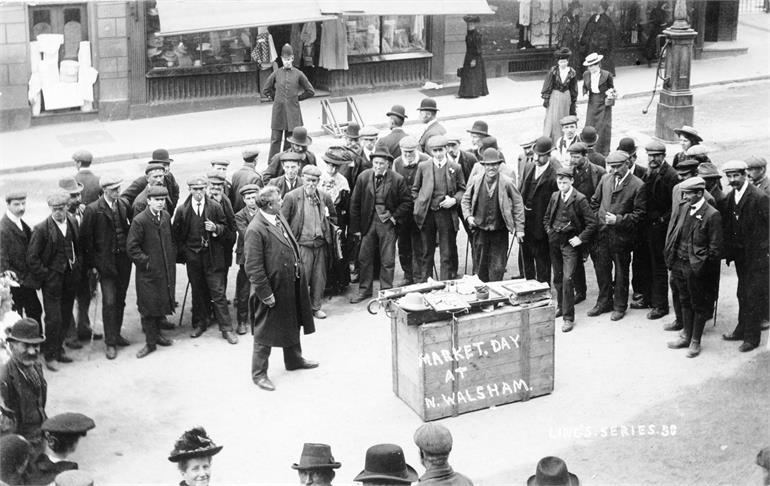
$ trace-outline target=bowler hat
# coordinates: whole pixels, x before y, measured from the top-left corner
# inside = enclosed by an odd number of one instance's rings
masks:
[[[386,113],[386,116],[396,116],[405,119],[409,117],[405,114],[405,107],[401,105],[393,105],[390,111]]]
[[[27,197],[27,193],[23,191],[14,191],[6,194],[5,197],[6,203],[9,203],[14,200],[25,200]]]
[[[39,344],[45,341],[45,336],[42,332],[39,323],[35,320],[31,318],[24,318],[15,322],[12,326],[5,329],[6,337],[4,338],[8,341],[13,341],[31,344]]]
[[[145,174],[149,174],[151,171],[160,170],[164,171],[166,170],[166,166],[164,164],[155,162],[151,162],[146,165],[145,170]]]
[[[489,136],[488,129],[488,124],[482,120],[478,120],[473,123],[472,129],[466,131],[470,132],[468,133],[484,136]]]
[[[281,53],[281,57],[284,58],[289,58],[294,56],[293,49],[291,45],[287,43],[282,46]]]
[[[721,178],[721,174],[719,172],[717,168],[713,163],[709,162],[703,162],[698,167],[698,176],[704,179],[717,178]]]
[[[369,481],[379,481],[393,482],[407,484],[417,481],[418,475],[416,471],[410,466],[406,464],[403,451],[400,446],[392,444],[379,444],[371,447],[366,451],[365,468],[353,480],[358,482]]]
[[[483,156],[479,163],[483,165],[489,165],[498,164],[504,161],[500,155],[499,151],[493,148],[488,148],[483,151]]]
[[[431,98],[425,98],[421,100],[421,102],[418,111],[430,111],[434,112],[439,111],[436,103],[435,99]]]
[[[427,147],[431,149],[436,148],[445,147],[448,143],[447,138],[442,135],[435,135],[429,138],[427,143]]]
[[[231,162],[229,160],[225,159],[215,159],[210,161],[210,165],[213,167],[219,165],[221,165],[227,167],[229,166]]]
[[[200,189],[205,188],[208,184],[207,178],[197,176],[188,180],[187,184],[190,189]]]
[[[58,184],[61,189],[71,194],[78,193],[82,192],[84,185],[80,183],[73,177],[66,177],[59,180]]]
[[[425,304],[424,298],[421,293],[415,292],[408,293],[397,301],[398,306],[404,310],[409,311],[416,311],[427,310],[428,308]]]
[[[66,206],[70,199],[70,194],[62,190],[58,190],[47,197],[47,202],[48,206],[52,208],[61,207]]]
[[[56,415],[47,419],[41,424],[41,430],[56,433],[79,434],[84,434],[95,427],[94,421],[89,417],[80,413],[67,412]]]
[[[678,129],[674,129],[674,132],[678,135],[683,135],[692,141],[699,142],[703,141],[702,137],[699,134],[696,129],[690,126],[685,125]]]
[[[76,469],[66,470],[59,473],[55,476],[54,482],[54,486],[93,486],[94,482],[90,474],[84,471]]]
[[[208,181],[208,183],[216,185],[224,185],[226,180],[223,174],[219,171],[215,170],[211,170],[206,173],[206,177]]]
[[[697,176],[686,179],[679,184],[681,191],[686,192],[686,191],[705,190],[705,180],[702,178]]]
[[[317,166],[313,165],[307,165],[303,167],[301,171],[301,175],[306,176],[311,176],[320,177],[321,175],[321,171]]]
[[[164,198],[168,197],[168,191],[165,186],[157,185],[148,186],[147,191],[147,199],[154,198]]]
[[[593,146],[598,140],[598,134],[594,126],[586,125],[581,132],[580,136],[580,140],[586,143],[588,147]]]
[[[572,56],[572,51],[568,48],[566,47],[562,47],[554,52],[554,57],[558,60],[568,59]]]
[[[153,151],[152,158],[151,162],[158,162],[166,165],[173,161],[169,156],[168,150],[161,148]]]
[[[758,168],[765,168],[767,165],[767,161],[764,157],[756,156],[752,155],[747,158],[746,161],[747,166],[749,169]]]
[[[344,136],[350,139],[356,139],[360,138],[360,124],[352,122],[347,125],[346,130]]]
[[[105,188],[113,188],[120,185],[123,179],[117,175],[113,174],[108,174],[100,177],[99,180],[100,187]]]
[[[602,60],[604,56],[600,54],[594,53],[590,53],[585,59],[583,63],[584,66],[589,66],[597,64]]]
[[[549,456],[543,458],[537,463],[536,474],[530,477],[527,482],[527,486],[579,486],[580,482],[578,477],[568,471],[566,464],[563,460],[557,457]]]
[[[540,136],[536,141],[534,146],[533,151],[536,155],[544,155],[548,154],[552,151],[553,147],[553,143],[550,137],[546,136]]]
[[[453,442],[452,436],[450,432],[445,426],[434,423],[426,423],[419,427],[414,434],[414,441],[418,448],[427,453],[437,455],[449,454],[452,448]]]
[[[467,23],[480,23],[480,16],[478,15],[464,15],[463,20]]]
[[[93,158],[92,154],[86,150],[80,149],[75,152],[72,156],[72,160],[79,162],[84,162],[88,163],[92,162]]]
[[[328,148],[326,152],[322,156],[322,158],[326,163],[338,166],[344,165],[348,164],[353,161],[353,153],[345,147],[339,146],[333,146]]]
[[[168,458],[170,462],[177,462],[188,459],[198,457],[209,457],[218,453],[222,450],[223,446],[217,446],[209,437],[203,427],[196,427],[185,432],[176,442],[173,449]]]
[[[257,193],[261,189],[259,185],[255,184],[246,184],[239,189],[239,194],[242,196],[253,193]]]
[[[370,159],[374,160],[373,159],[378,157],[387,159],[389,161],[393,161],[393,157],[390,153],[388,149],[383,145],[379,145],[375,147],[375,150],[370,154]]]
[[[488,136],[481,139],[479,151],[482,153],[488,148],[499,149],[496,137]]]
[[[309,146],[312,142],[312,138],[308,135],[306,127],[299,126],[294,128],[291,136],[286,139],[290,143],[303,146]]]
[[[568,147],[567,151],[570,153],[575,153],[586,154],[588,150],[588,146],[583,142],[575,142]]]
[[[568,167],[560,167],[556,172],[557,179],[559,177],[565,177],[574,178],[574,176],[572,168]]]
[[[726,174],[730,172],[738,172],[742,171],[745,172],[748,168],[746,162],[739,160],[731,160],[727,162],[722,166],[722,171]]]
[[[299,463],[294,463],[291,467],[296,470],[319,469],[336,469],[342,466],[340,463],[335,461],[332,455],[330,446],[326,444],[314,443],[304,443]]]
[[[617,150],[621,150],[625,152],[630,156],[635,154],[637,149],[634,139],[629,137],[625,137],[620,140],[618,145]]]
[[[629,154],[627,152],[620,150],[611,151],[607,156],[605,160],[607,165],[613,165],[622,164],[627,162],[629,158]]]
[[[688,172],[696,170],[700,163],[699,161],[692,159],[685,159],[687,160],[680,161],[677,165],[676,170],[679,172]]]
[[[256,159],[260,152],[259,147],[252,145],[245,147],[242,151],[242,157],[244,161],[251,162]]]
[[[645,150],[648,155],[653,155],[660,154],[665,155],[666,151],[666,146],[661,142],[656,140],[652,140],[645,146]]]

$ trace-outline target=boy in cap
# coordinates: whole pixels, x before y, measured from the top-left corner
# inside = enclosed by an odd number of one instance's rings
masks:
[[[135,281],[138,309],[141,316],[142,329],[146,337],[146,344],[136,355],[140,359],[155,351],[157,345],[170,346],[172,342],[160,333],[161,324],[166,316],[173,313],[175,300],[174,295],[175,286],[177,249],[173,238],[170,217],[164,208],[168,192],[164,186],[150,186],[147,193],[148,207],[142,212],[135,215],[129,230],[126,243],[128,256],[136,266]]]
[[[705,189],[705,181],[699,177],[694,177],[682,182],[681,187],[685,200],[677,219],[667,234],[664,251],[667,265],[671,270],[671,285],[675,295],[679,298],[683,332],[677,340],[668,343],[668,347],[673,349],[688,348],[687,357],[692,359],[700,354],[700,342],[706,321],[712,317],[714,304],[716,297],[713,286],[714,276],[719,273],[723,239],[721,214],[706,202],[703,196]]]
[[[569,147],[578,140],[577,128],[579,119],[574,115],[568,115],[560,119],[560,121],[562,135],[556,140],[553,154],[556,158],[563,166],[568,167],[570,163],[570,155],[568,151]]]
[[[262,89],[261,94],[273,100],[271,123],[272,132],[269,159],[281,151],[283,142],[292,135],[292,130],[303,125],[302,115],[299,102],[314,96],[315,92],[313,87],[303,72],[293,67],[294,54],[291,45],[285,44],[281,50],[282,67],[271,73]]]
[[[325,444],[309,443],[304,443],[302,452],[299,463],[294,463],[291,468],[297,470],[301,486],[302,485],[330,486],[335,476],[335,470],[341,467],[340,463],[335,461],[332,455],[330,446]]]
[[[390,132],[381,138],[379,142],[388,149],[389,153],[395,158],[397,158],[401,155],[401,151],[399,142],[408,135],[402,128],[407,117],[404,106],[400,105],[393,105],[389,112],[385,113],[389,120],[389,124]]]
[[[282,151],[272,156],[269,160],[268,165],[262,175],[264,185],[268,184],[273,179],[279,177],[284,174],[283,163],[289,154],[298,155],[296,159],[299,165],[300,170],[306,165],[316,165],[316,155],[308,149],[312,143],[312,139],[307,133],[307,128],[300,126],[296,126],[293,130],[291,134],[287,139],[289,146]]]
[[[45,330],[48,338],[44,344],[43,351],[47,368],[52,371],[58,371],[53,362],[69,363],[73,361],[64,352],[63,343],[72,322],[72,311],[81,276],[81,251],[78,227],[75,217],[68,213],[66,208],[71,196],[63,190],[50,195],[47,201],[52,214],[33,228],[27,255],[27,263],[42,289],[45,314]]]
[[[129,285],[131,274],[131,262],[126,249],[126,242],[133,214],[129,205],[120,195],[121,178],[115,175],[106,175],[99,179],[103,193],[101,197],[87,206],[81,227],[81,240],[83,248],[84,264],[87,274],[98,278],[102,291],[102,317],[105,334],[106,358],[111,359],[117,357],[117,346],[128,346],[128,342],[121,334],[127,289]]]
[[[742,352],[748,352],[759,346],[762,322],[765,317],[770,277],[768,251],[768,240],[770,233],[768,218],[770,203],[768,196],[749,181],[747,175],[748,167],[744,161],[734,160],[724,164],[722,168],[732,189],[727,197],[724,218],[725,259],[728,265],[734,261],[738,280],[737,293],[739,309],[737,325],[733,331],[722,336],[727,341],[744,341],[738,349]]]
[[[93,158],[92,154],[86,150],[78,150],[72,156],[77,171],[74,177],[77,182],[83,185],[82,198],[82,203],[87,205],[96,200],[101,195],[101,187],[99,183],[99,177],[90,170]]]
[[[360,139],[363,155],[370,164],[372,161],[372,153],[374,152],[379,133],[375,126],[363,126],[360,131]]]
[[[447,139],[442,134],[431,138],[429,144],[433,156],[431,162],[424,162],[418,166],[411,192],[414,203],[414,219],[421,232],[423,252],[422,259],[422,268],[419,276],[414,277],[424,283],[433,271],[435,248],[439,245],[441,264],[439,280],[449,280],[457,278],[458,267],[456,237],[459,226],[459,217],[456,205],[459,204],[465,191],[465,180],[460,165],[447,160],[446,151]]]
[[[433,98],[425,98],[421,100],[420,106],[418,109],[420,121],[426,125],[419,139],[420,150],[425,153],[430,153],[429,141],[432,137],[447,134],[446,130],[441,123],[438,122],[437,117],[438,108],[436,102]]]
[[[260,152],[257,146],[248,146],[242,150],[243,166],[232,175],[230,183],[231,187],[230,198],[233,210],[237,214],[245,205],[240,190],[243,186],[254,184],[261,188],[263,186],[262,175],[256,169],[256,163]]]
[[[37,484],[46,485],[51,484],[59,473],[66,471],[78,469],[78,463],[66,459],[76,451],[80,439],[86,436],[87,432],[95,427],[94,421],[85,415],[78,413],[62,413],[47,419],[41,426],[46,440],[46,452],[41,454],[35,462],[35,466],[31,475],[29,484]]]
[[[414,443],[419,449],[421,463],[427,471],[418,479],[418,485],[429,486],[473,486],[472,481],[462,474],[455,472],[448,462],[448,457],[452,449],[453,441],[450,431],[442,425],[434,423],[425,423],[414,432]]]
[[[23,318],[6,329],[4,338],[10,349],[11,359],[0,368],[0,434],[14,433],[23,436],[33,447],[31,458],[32,463],[44,449],[41,425],[47,418],[45,410],[47,398],[47,382],[44,376],[39,358],[41,344],[47,339],[41,332],[39,323],[30,318]]]
[[[422,272],[422,241],[419,229],[415,223],[413,214],[409,214],[401,224],[397,226],[398,238],[397,245],[400,265],[404,274],[404,280],[399,286],[412,285]],[[431,160],[428,155],[419,152],[417,139],[411,136],[407,136],[398,141],[402,154],[393,161],[393,170],[403,177],[411,195],[411,190],[419,164]]]
[[[558,302],[555,317],[563,316],[562,332],[572,331],[575,319],[574,314],[575,297],[574,278],[578,262],[582,262],[583,249],[589,245],[598,225],[596,217],[590,208],[588,200],[583,194],[573,188],[573,171],[569,168],[562,168],[557,171],[557,181],[558,191],[554,192],[547,207],[543,223],[548,236],[553,274],[553,280]]]
[[[261,180],[259,184],[246,184],[239,188],[240,196],[245,206],[235,214],[235,220],[238,236],[236,250],[236,263],[239,267],[236,280],[236,294],[235,305],[237,317],[237,324],[236,333],[240,335],[246,334],[247,330],[247,323],[249,319],[248,310],[248,303],[250,292],[250,283],[244,267],[245,260],[244,253],[244,244],[245,234],[249,224],[257,212],[257,194],[261,188]]]
[[[139,194],[133,199],[132,206],[132,213],[138,214],[144,211],[147,206],[147,196],[149,186],[155,186],[166,187],[168,192],[168,187],[165,186],[166,167],[162,164],[155,162],[150,162],[145,167],[145,176],[146,184]],[[175,206],[170,197],[167,197],[166,211],[173,211]],[[124,192],[123,198],[127,200]]]
[[[226,159],[215,159],[210,162],[211,168],[211,172],[217,172],[219,175],[219,179],[223,180],[222,185],[222,191],[225,198],[229,199],[231,195],[231,185],[229,180],[227,180],[227,171],[230,164],[230,161]]]
[[[13,301],[13,310],[24,316],[32,318],[40,323],[42,314],[42,308],[36,292],[37,284],[26,260],[27,252],[32,231],[28,224],[22,219],[26,210],[26,202],[27,194],[23,192],[10,192],[5,195],[7,209],[0,222],[0,273],[7,274],[19,284],[15,287],[11,287],[11,293]]]
[[[174,160],[170,158],[168,150],[160,148],[153,151],[151,160],[147,164],[160,164],[164,169],[162,185],[167,188],[169,203],[166,208],[167,211],[172,211],[177,205],[179,198],[179,186],[173,174],[170,170],[170,164]],[[120,196],[127,200],[132,205],[138,196],[145,189],[148,184],[148,179],[146,175],[136,178],[124,191]],[[139,212],[144,211],[143,206]]]

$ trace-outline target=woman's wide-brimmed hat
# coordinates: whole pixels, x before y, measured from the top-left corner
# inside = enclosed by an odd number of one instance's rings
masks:
[[[586,58],[583,63],[584,66],[592,66],[590,65],[598,64],[602,60],[604,56],[600,54],[596,53],[590,53]]]
[[[674,132],[678,135],[683,135],[690,139],[699,143],[703,141],[703,138],[701,137],[696,129],[690,126],[685,125],[678,129],[674,129]]]
[[[341,463],[335,461],[332,455],[330,446],[326,444],[310,443],[305,443],[302,452],[299,463],[294,463],[291,467],[296,470],[334,469],[341,468]]]
[[[418,481],[418,474],[412,467],[406,464],[403,451],[401,447],[393,444],[379,444],[369,448],[366,453],[365,464],[365,468],[353,480],[357,482],[380,482],[408,484]]]
[[[192,458],[201,457],[209,457],[218,453],[222,450],[223,446],[217,446],[209,437],[203,427],[196,427],[185,432],[176,442],[173,449],[168,458],[170,462],[178,462]]]
[[[566,47],[562,47],[554,52],[554,56],[557,60],[568,59],[572,56],[572,52],[570,49]]]
[[[563,460],[557,457],[549,456],[540,460],[537,465],[536,474],[530,477],[527,482],[527,486],[579,486],[580,482],[578,477],[568,471],[566,464]]]
[[[464,15],[463,20],[467,23],[480,23],[480,16],[476,15]]]

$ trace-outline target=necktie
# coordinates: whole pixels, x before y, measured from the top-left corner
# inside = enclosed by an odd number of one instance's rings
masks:
[[[382,182],[383,177],[382,175],[379,175],[375,176],[375,185],[376,189],[379,189]]]
[[[615,189],[617,189],[620,185],[620,181],[621,183],[620,179],[616,179],[615,185]]]
[[[201,206],[202,206],[200,202],[199,201],[196,205],[196,212],[197,216],[201,217],[202,210]]]

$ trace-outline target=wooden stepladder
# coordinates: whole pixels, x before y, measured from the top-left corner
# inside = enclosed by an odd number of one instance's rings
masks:
[[[355,121],[360,126],[364,126],[362,118],[353,97],[347,96],[347,97],[327,98],[321,99],[322,117],[322,127],[328,133],[338,138],[342,137],[345,129],[351,122]],[[346,119],[338,121],[332,108],[332,104],[346,103],[347,114]]]

